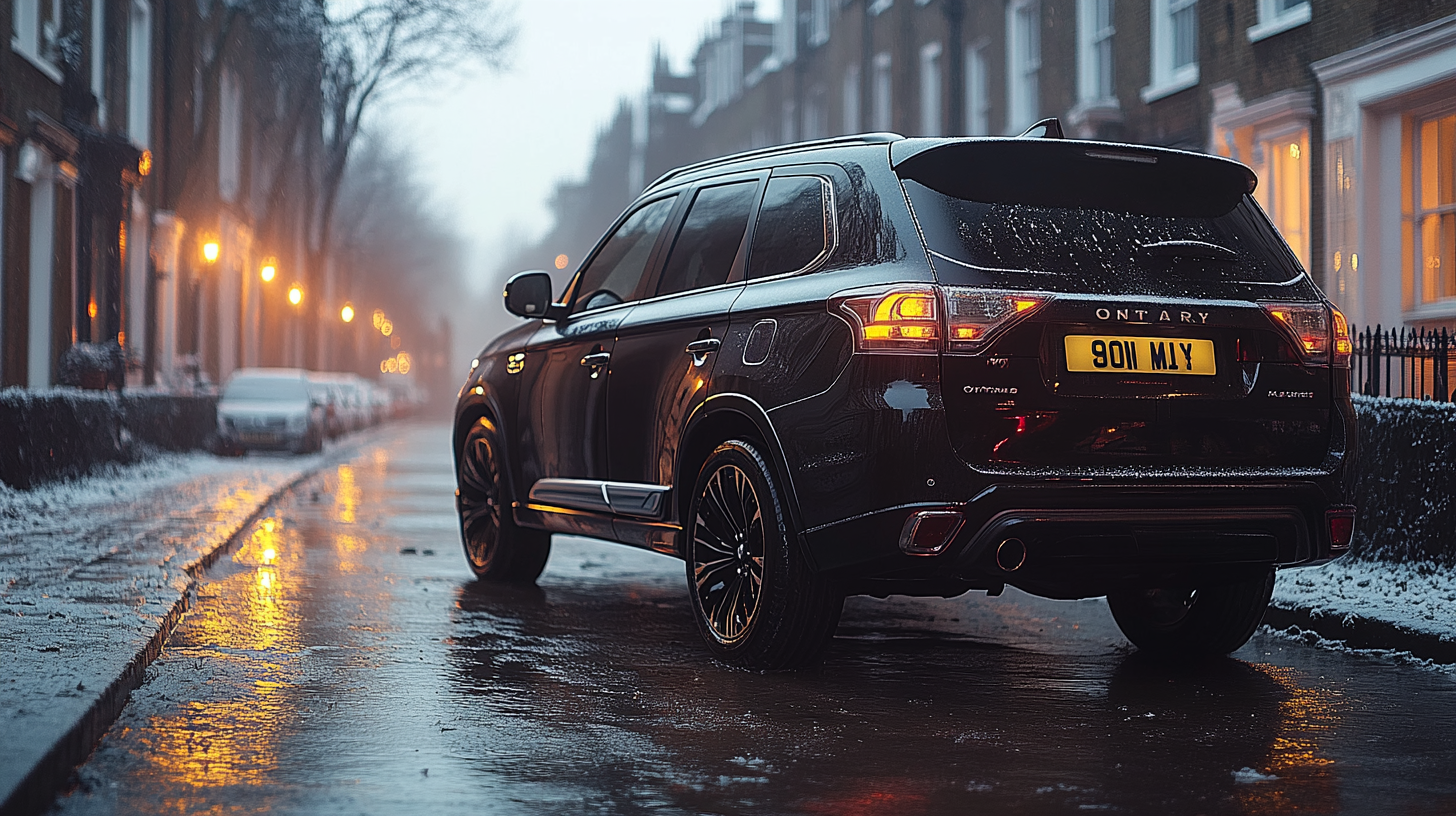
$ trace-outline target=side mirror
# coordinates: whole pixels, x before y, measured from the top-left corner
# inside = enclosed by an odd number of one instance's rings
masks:
[[[510,313],[527,318],[546,318],[550,310],[552,293],[552,282],[548,273],[537,271],[526,271],[513,276],[507,283],[504,291],[505,307]]]

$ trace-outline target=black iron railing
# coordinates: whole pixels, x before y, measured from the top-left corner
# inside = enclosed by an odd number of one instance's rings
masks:
[[[1444,402],[1452,402],[1452,345],[1456,338],[1444,328],[1439,330],[1383,329],[1378,325],[1357,334],[1354,357],[1352,361],[1352,391],[1359,394],[1432,400]]]

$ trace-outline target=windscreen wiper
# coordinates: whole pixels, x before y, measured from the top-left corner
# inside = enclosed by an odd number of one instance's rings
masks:
[[[1167,240],[1140,246],[1139,251],[1155,257],[1196,259],[1232,263],[1238,261],[1238,254],[1232,250],[1222,246],[1202,241],[1192,240]]]

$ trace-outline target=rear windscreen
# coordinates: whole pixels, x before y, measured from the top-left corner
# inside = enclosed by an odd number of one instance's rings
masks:
[[[1176,158],[1181,167],[1088,159],[1085,151],[1064,162],[1057,153],[1013,157],[1030,160],[1015,169],[998,160],[994,170],[978,174],[975,152],[961,148],[954,162],[917,156],[900,169],[903,185],[941,283],[1015,289],[1104,294],[1243,299],[1277,297],[1307,299],[1319,296],[1298,262],[1250,195],[1248,183],[1222,161]]]

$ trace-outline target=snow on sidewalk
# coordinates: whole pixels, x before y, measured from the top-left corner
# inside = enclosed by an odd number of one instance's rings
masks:
[[[1278,575],[1272,601],[1275,606],[1287,609],[1308,609],[1313,615],[1343,618],[1352,616],[1380,621],[1419,633],[1456,642],[1456,573],[1426,564],[1402,564],[1356,561],[1346,558],[1320,567],[1282,571]]]
[[[291,482],[357,447],[348,443],[332,452],[306,457],[251,457],[221,460],[203,453],[171,456],[132,466],[115,467],[77,481],[49,484],[27,492],[0,487],[0,805],[10,797],[32,769],[50,772],[42,757],[108,702],[107,689],[127,672],[140,652],[158,642],[159,631],[189,587],[188,567],[227,541],[264,502]]]

